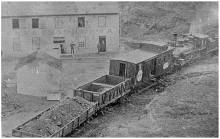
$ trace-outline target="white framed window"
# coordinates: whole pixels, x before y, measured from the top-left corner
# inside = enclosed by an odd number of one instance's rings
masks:
[[[15,37],[14,39],[13,37],[13,50],[14,52],[18,52],[21,51],[21,47],[20,38],[19,37]]]
[[[42,17],[39,23],[39,28],[42,29],[47,29],[47,25],[48,27],[47,22],[47,18],[44,17],[43,19]]]
[[[19,18],[20,28],[25,29],[26,27],[26,21],[23,17],[22,19],[20,19]]]
[[[19,29],[19,19],[12,19],[12,28],[15,29]]]
[[[106,16],[99,16],[98,19],[98,26],[101,27],[106,27]]]
[[[80,48],[84,48],[85,46],[85,42],[81,41],[79,42],[78,43],[78,47]]]
[[[78,27],[83,28],[81,27],[85,27],[85,17],[78,17]]]
[[[59,28],[59,29],[64,27],[64,18],[62,17],[56,17],[55,20],[55,28]]]
[[[39,18],[32,18],[32,28],[39,28]]]
[[[78,48],[82,48],[86,47],[86,40],[83,36],[82,38],[79,38],[78,43]]]
[[[25,18],[22,18],[18,19],[12,19],[12,27],[13,29],[17,29],[21,28],[22,29],[26,28],[26,23]]]
[[[32,37],[32,50],[36,50],[40,49],[40,37]]]

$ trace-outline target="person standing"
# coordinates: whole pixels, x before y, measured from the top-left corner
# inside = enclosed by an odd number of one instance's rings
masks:
[[[73,40],[70,45],[71,49],[71,53],[73,56],[74,52],[75,42],[74,44]]]
[[[60,44],[61,55],[62,53],[63,55],[64,51],[63,44]]]

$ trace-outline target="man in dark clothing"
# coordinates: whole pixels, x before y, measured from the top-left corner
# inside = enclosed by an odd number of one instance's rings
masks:
[[[61,54],[65,53],[64,52],[63,44],[60,44]]]
[[[70,45],[71,49],[71,54],[74,54],[74,49],[75,45],[72,41]]]

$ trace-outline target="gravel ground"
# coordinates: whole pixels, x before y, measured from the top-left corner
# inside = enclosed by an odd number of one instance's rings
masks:
[[[182,69],[181,72],[170,75],[166,78],[171,81],[171,85],[166,88],[164,92],[158,93],[152,90],[151,90],[137,94],[132,94],[129,98],[129,100],[111,107],[105,112],[103,117],[101,114],[88,124],[70,136],[77,137],[218,137],[218,56],[214,57],[207,57],[207,59],[199,61],[189,66]]]

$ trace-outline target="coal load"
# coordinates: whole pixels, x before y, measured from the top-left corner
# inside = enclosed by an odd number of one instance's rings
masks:
[[[54,125],[49,121],[45,120],[41,120],[40,119],[32,121],[31,121],[26,124],[20,128],[20,130],[30,133],[37,135],[44,136],[49,136],[53,134],[60,129],[58,126]]]
[[[93,106],[93,103],[91,103],[79,97],[74,97],[76,98],[69,98],[50,108],[52,109],[49,110],[44,112],[39,116],[21,127],[18,129],[20,130],[37,135],[44,136],[50,136],[57,132],[58,131],[63,127],[74,119],[81,115],[83,113],[88,109]]]

